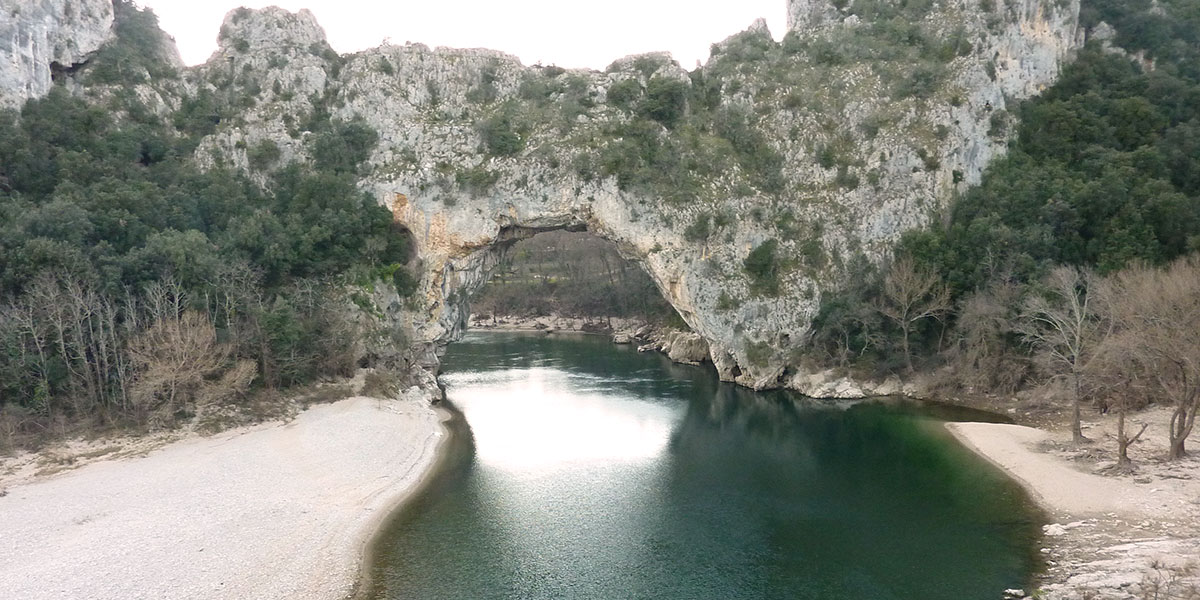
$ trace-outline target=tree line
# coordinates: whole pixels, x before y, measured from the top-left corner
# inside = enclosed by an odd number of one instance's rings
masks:
[[[582,318],[639,317],[658,322],[678,318],[663,298],[652,280],[642,269],[620,256],[614,244],[591,235],[554,230],[517,242],[506,254],[492,279],[471,301],[473,311],[477,314],[509,316],[542,316],[557,315]]]
[[[265,186],[229,169],[200,170],[191,157],[199,137],[183,114],[160,116],[142,104],[122,80],[103,107],[88,103],[60,86],[16,112],[0,113],[0,295],[0,448],[21,441],[68,433],[80,426],[155,426],[225,412],[264,391],[308,383],[322,376],[348,374],[364,337],[384,334],[354,316],[365,289],[383,280],[410,294],[412,279],[405,267],[412,255],[406,232],[394,225],[390,213],[356,188],[359,168],[377,142],[375,132],[361,123],[314,118],[308,126],[311,164],[280,166],[278,153],[258,153],[257,169]],[[145,54],[133,62],[129,49],[151,45],[161,34],[152,13],[120,1],[116,42],[98,54],[81,75],[102,86],[118,73],[148,75]],[[205,121],[220,120],[216,109]],[[185,98],[185,112],[196,104]]]
[[[1085,0],[1081,19],[1089,29],[1102,21],[1115,25],[1121,53],[1091,41],[1049,90],[1017,108],[1020,124],[1006,157],[990,165],[981,184],[957,199],[936,226],[904,235],[892,261],[879,270],[860,257],[852,261],[847,285],[822,299],[810,354],[814,360],[878,372],[948,369],[957,387],[1004,394],[1048,379],[1065,381],[1076,439],[1081,438],[1080,405],[1090,403],[1119,411],[1121,465],[1128,465],[1126,447],[1140,435],[1124,432],[1124,411],[1152,402],[1174,407],[1169,436],[1171,458],[1181,457],[1197,411],[1200,360],[1193,337],[1200,331],[1200,274],[1195,253],[1200,249],[1200,45],[1200,14],[1192,3],[1177,1],[1156,3]],[[1153,62],[1135,60],[1136,52]]]

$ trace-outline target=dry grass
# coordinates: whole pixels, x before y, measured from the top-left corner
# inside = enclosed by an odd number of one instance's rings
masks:
[[[367,374],[362,391],[362,395],[375,398],[394,398],[398,395],[401,383],[399,378],[396,374],[386,371],[375,370]]]
[[[1196,583],[1197,568],[1194,562],[1173,565],[1160,561],[1154,561],[1143,577],[1139,599],[1144,600],[1200,600],[1200,588]]]

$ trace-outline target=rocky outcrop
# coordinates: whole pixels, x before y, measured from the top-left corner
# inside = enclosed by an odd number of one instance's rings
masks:
[[[27,99],[43,97],[51,89],[56,73],[69,72],[83,63],[113,37],[114,10],[111,0],[0,0],[0,108],[19,109]]]
[[[663,54],[626,57],[602,72],[523,66],[515,57],[492,51],[387,45],[344,58],[332,55],[312,15],[275,9],[234,11],[225,21],[219,53],[189,76],[198,86],[254,95],[245,112],[202,142],[196,158],[250,169],[245,150],[269,139],[282,149],[279,165],[305,158],[305,131],[294,122],[322,110],[338,120],[360,119],[378,132],[380,141],[362,183],[415,237],[422,280],[417,300],[392,303],[385,312],[424,356],[434,356],[466,328],[469,296],[487,280],[507,247],[518,239],[553,229],[587,230],[615,242],[623,255],[641,265],[697,336],[722,378],[755,388],[794,387],[846,396],[852,391],[840,384],[816,384],[794,361],[824,296],[835,293],[855,259],[881,262],[902,232],[924,225],[948,200],[979,180],[986,165],[1003,152],[1012,126],[1008,107],[1050,85],[1077,45],[1078,0],[948,0],[918,13],[873,18],[850,3],[840,8],[821,0],[790,2],[792,31],[784,45],[774,42],[762,22],[716,46],[709,64],[689,74]],[[655,113],[671,102],[671,85],[684,89],[680,115]],[[756,248],[770,282],[759,279],[745,263]],[[912,23],[902,36],[890,29],[900,22]],[[875,2],[876,10],[907,10]],[[702,356],[690,342],[686,354]]]
[[[700,364],[710,359],[707,341],[699,335],[691,332],[671,331],[664,336],[657,349],[665,353],[672,361],[687,364]]]
[[[239,9],[230,12],[225,18],[218,37],[218,49],[206,63],[197,67],[187,77],[195,93],[206,92],[218,97],[234,95],[229,101],[257,105],[256,109],[244,110],[238,119],[203,140],[194,156],[205,167],[221,165],[251,171],[249,152],[265,143],[273,143],[280,152],[277,167],[308,159],[304,137],[299,130],[299,121],[312,113],[315,107],[326,95],[341,59],[328,44],[323,30],[309,10],[293,13],[273,6],[259,10]]]
[[[469,319],[468,324],[471,329],[507,331],[573,332],[613,334],[617,332],[633,331],[645,325],[644,321],[639,319],[612,317],[574,317],[555,315],[525,317],[508,315],[473,315]]]
[[[837,373],[834,369],[808,373],[798,373],[787,382],[787,387],[811,398],[832,399],[856,399],[892,396],[903,396],[911,398],[922,398],[928,396],[919,386],[911,382],[903,382],[898,376],[892,376],[880,381],[852,377]]]
[[[1078,44],[1078,0],[945,0],[935,3],[789,1],[791,31],[783,43],[775,42],[762,22],[718,44],[708,64],[689,73],[662,53],[621,58],[603,72],[526,66],[503,52],[390,45],[339,57],[310,13],[277,9],[232,11],[220,30],[220,48],[209,61],[154,91],[154,110],[166,115],[187,96],[206,95],[224,107],[218,128],[199,143],[195,157],[203,165],[239,168],[264,184],[272,171],[308,157],[312,121],[359,121],[377,131],[379,142],[362,174],[361,187],[387,206],[415,240],[420,287],[416,298],[376,298],[394,336],[411,345],[405,363],[436,370],[438,353],[466,328],[471,294],[484,284],[512,242],[551,229],[587,230],[614,242],[623,255],[643,267],[697,337],[671,344],[685,360],[710,359],[723,379],[756,388],[794,387],[815,393],[851,395],[853,386],[808,372],[797,363],[820,305],[850,276],[850,264],[884,261],[902,232],[923,226],[957,194],[979,181],[986,166],[1003,152],[1013,127],[1009,107],[1051,84]],[[46,92],[52,63],[67,67],[85,59],[111,35],[112,9],[107,0],[4,1],[0,36],[11,59],[0,65],[0,88],[8,105]],[[274,145],[270,164],[250,160],[251,150]]]
[[[788,0],[787,13],[789,31],[801,33],[809,32],[826,26],[833,21],[840,20],[841,13],[832,3],[825,0]]]

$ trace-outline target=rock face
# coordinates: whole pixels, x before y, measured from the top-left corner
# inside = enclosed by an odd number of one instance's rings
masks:
[[[663,53],[617,59],[605,72],[527,66],[501,52],[387,45],[346,57],[333,52],[310,12],[238,9],[229,14],[220,32],[220,48],[207,64],[185,71],[178,83],[158,89],[164,108],[180,104],[182,96],[208,94],[233,111],[195,150],[202,165],[234,166],[264,183],[272,170],[307,159],[308,121],[360,121],[377,132],[379,140],[360,181],[412,233],[421,287],[415,299],[377,298],[381,311],[412,345],[408,363],[436,370],[437,356],[467,325],[468,302],[515,240],[553,229],[587,230],[613,241],[624,256],[642,265],[696,336],[679,344],[681,358],[712,361],[723,379],[756,388],[785,387],[850,395],[853,387],[805,372],[797,361],[823,299],[836,295],[856,264],[884,262],[902,232],[925,225],[953,197],[979,181],[986,166],[1003,152],[1013,127],[1007,108],[1051,84],[1078,45],[1078,0],[942,0],[931,3],[789,1],[790,32],[783,44],[774,42],[762,21],[716,45],[708,64],[689,73]],[[106,1],[47,0],[5,9],[2,15],[14,57],[31,57],[0,86],[23,98],[44,92],[50,62],[72,63],[107,39],[112,12]],[[248,151],[269,141],[281,150],[272,165],[253,165]]]
[[[923,390],[911,383],[905,384],[897,376],[892,376],[883,381],[865,381],[839,375],[833,371],[828,370],[795,376],[790,382],[790,388],[812,398],[833,399],[858,399],[872,397],[892,396],[923,397]]]
[[[588,230],[614,242],[625,256],[643,266],[706,348],[685,353],[712,359],[722,378],[755,388],[826,389],[794,364],[824,295],[835,294],[856,259],[880,263],[903,232],[923,225],[956,194],[979,181],[984,168],[1004,150],[1012,124],[1007,108],[1051,84],[1077,46],[1078,0],[947,0],[913,13],[884,2],[871,5],[876,12],[814,0],[789,2],[792,31],[783,45],[773,41],[762,22],[718,45],[708,64],[690,74],[661,53],[620,59],[603,72],[523,66],[516,58],[499,52],[388,45],[347,57],[332,55],[312,15],[272,9],[235,11],[227,18],[217,55],[189,75],[196,85],[254,95],[252,106],[203,142],[196,157],[249,169],[244,149],[269,138],[283,150],[280,165],[304,159],[304,136],[288,119],[327,109],[335,120],[363,120],[381,139],[362,183],[414,234],[423,278],[417,302],[393,302],[386,312],[429,360],[464,330],[469,313],[468,298],[483,284],[511,242],[550,229]],[[759,274],[746,260],[758,248]],[[838,396],[853,391],[833,384]]]
[[[805,33],[818,29],[833,21],[840,20],[840,14],[833,4],[825,0],[788,0],[788,27],[789,31]]]
[[[113,37],[114,10],[111,0],[0,0],[0,108],[19,109],[25,100],[43,96],[50,91],[55,70],[69,70],[81,63]]]

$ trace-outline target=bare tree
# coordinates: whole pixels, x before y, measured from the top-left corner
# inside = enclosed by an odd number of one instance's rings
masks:
[[[894,261],[884,281],[883,296],[877,304],[877,310],[886,317],[894,322],[901,329],[903,349],[906,367],[909,372],[913,371],[910,343],[911,332],[917,323],[927,318],[939,318],[950,309],[950,292],[935,274],[918,270],[910,257],[902,257]]]
[[[49,377],[49,356],[52,351],[50,338],[46,326],[38,317],[38,310],[25,298],[21,298],[15,303],[3,309],[7,319],[19,336],[19,351],[23,353],[32,353],[32,361],[38,382],[34,398],[37,403],[33,408],[44,417],[51,413],[51,387]]]
[[[245,261],[235,261],[222,265],[208,282],[212,292],[206,295],[206,305],[217,327],[223,329],[237,349],[250,348],[255,327],[250,321],[256,318],[263,301],[261,290],[261,274]]]
[[[1016,389],[1025,378],[1028,371],[1028,362],[1011,351],[1008,337],[1015,331],[1023,291],[1022,286],[1002,280],[969,295],[959,304],[955,341],[949,353],[956,367],[955,371],[960,380],[968,384],[992,390],[1004,390],[1010,392]]]
[[[1129,359],[1140,365],[1154,393],[1170,400],[1174,408],[1169,427],[1169,459],[1175,460],[1185,456],[1185,441],[1192,431],[1200,404],[1200,345],[1196,338],[1200,328],[1200,258],[1192,257],[1177,261],[1164,270],[1142,265],[1134,266],[1109,278],[1105,297],[1111,298],[1109,311],[1114,324],[1125,340],[1124,347]]]
[[[219,372],[227,364],[229,355],[228,346],[217,344],[215,328],[206,316],[191,310],[177,314],[170,310],[155,316],[149,328],[131,342],[130,349],[131,355],[140,367],[137,379],[134,384],[132,398],[136,408],[160,418],[165,418],[179,409],[185,400],[190,400],[201,388],[205,378]]]
[[[1083,394],[1082,386],[1089,361],[1095,357],[1097,347],[1102,336],[1100,323],[1092,306],[1089,290],[1094,285],[1095,277],[1089,270],[1060,266],[1051,271],[1044,282],[1045,294],[1032,294],[1026,301],[1018,326],[1019,333],[1032,345],[1043,368],[1054,375],[1069,377],[1072,391],[1072,438],[1077,444],[1085,440],[1081,430],[1081,406]]]
[[[1102,399],[1109,411],[1115,411],[1117,416],[1118,469],[1125,471],[1132,469],[1132,462],[1128,455],[1128,449],[1141,440],[1149,425],[1143,424],[1138,432],[1131,436],[1126,427],[1126,419],[1129,412],[1145,404],[1137,399],[1145,397],[1145,376],[1135,359],[1139,343],[1138,336],[1115,330],[1099,344],[1096,358],[1089,364],[1090,378],[1103,395]],[[1103,279],[1092,291],[1098,313],[1107,319],[1112,313],[1110,308],[1117,299],[1110,295],[1108,281]]]

